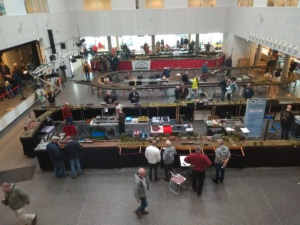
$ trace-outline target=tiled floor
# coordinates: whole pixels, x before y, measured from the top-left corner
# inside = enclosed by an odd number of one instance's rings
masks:
[[[45,225],[123,225],[145,224],[188,225],[192,224],[209,225],[255,225],[259,224],[268,225],[298,225],[300,220],[299,208],[300,202],[299,168],[279,168],[227,169],[225,183],[221,185],[216,185],[210,180],[214,173],[213,167],[208,169],[202,196],[198,197],[192,190],[190,182],[187,183],[187,189],[182,190],[178,196],[168,190],[168,183],[162,180],[157,183],[150,183],[150,190],[148,194],[148,201],[150,214],[138,220],[132,211],[138,206],[133,196],[133,175],[138,168],[107,170],[88,170],[80,177],[74,180],[69,177],[63,180],[57,180],[51,172],[41,172],[36,159],[30,159],[24,156],[19,138],[23,132],[23,125],[28,118],[26,113],[0,134],[0,171],[30,166],[37,165],[33,180],[17,183],[30,195],[31,204],[27,207],[28,211],[38,213],[38,224]],[[57,97],[57,104],[60,105],[67,101],[73,104],[90,103],[100,103],[103,97],[98,97],[96,93],[92,94],[89,86],[76,84],[70,81]],[[15,225],[19,224],[12,211],[0,204],[0,225]],[[156,96],[153,101],[174,101],[172,97],[166,100]],[[120,99],[121,104],[127,102],[127,98]],[[186,170],[176,170],[184,175],[186,174]],[[163,171],[159,168],[159,175],[163,176]],[[141,101],[149,101],[143,97]],[[284,93],[290,89],[283,89]],[[299,98],[298,90],[295,90]]]

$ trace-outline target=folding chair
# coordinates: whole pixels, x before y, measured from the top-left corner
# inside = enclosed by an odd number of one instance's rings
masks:
[[[171,177],[169,184],[169,189],[176,194],[179,194],[180,193],[180,189],[181,187],[186,188],[185,184],[186,178],[179,174],[175,175],[170,171]],[[177,185],[177,191],[171,188],[173,182],[174,183]]]

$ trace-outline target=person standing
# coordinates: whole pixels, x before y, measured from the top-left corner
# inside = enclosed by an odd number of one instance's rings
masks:
[[[72,177],[74,180],[77,176],[78,175],[82,175],[83,173],[82,169],[81,168],[80,162],[79,160],[80,154],[82,151],[82,147],[77,141],[71,140],[71,138],[72,137],[68,136],[64,139],[67,143],[64,148],[65,148],[65,153],[70,163]],[[77,168],[77,173],[76,171]]]
[[[184,84],[187,84],[189,81],[188,75],[188,71],[187,71],[182,75],[181,79]]]
[[[281,128],[282,129],[281,134],[281,139],[289,139],[289,133],[292,126],[294,122],[295,118],[294,114],[291,112],[292,106],[290,105],[288,105],[286,109],[287,110],[282,111],[280,116]]]
[[[224,141],[222,139],[218,139],[217,141],[218,147],[216,150],[215,154],[215,172],[216,170],[215,177],[211,180],[216,184],[218,184],[218,182],[223,183],[224,179],[225,172],[225,168],[231,156],[230,152],[228,147],[224,145]]]
[[[161,160],[161,155],[159,149],[155,146],[157,145],[157,141],[153,139],[151,145],[146,148],[145,152],[145,156],[148,162],[149,166],[149,178],[151,182],[153,181],[152,177],[152,173],[154,169],[154,179],[155,181],[159,181],[160,179],[158,176],[158,172],[157,172],[159,164]]]
[[[226,67],[232,67],[232,57],[230,56],[226,59],[225,63]]]
[[[116,101],[116,97],[111,94],[112,93],[108,91],[105,97],[104,96],[104,101],[108,104],[112,104]]]
[[[204,185],[205,173],[206,167],[208,167],[212,165],[212,163],[206,155],[202,154],[201,149],[202,148],[199,145],[195,146],[195,153],[191,153],[183,160],[187,163],[191,164],[193,167],[191,168],[192,172],[192,186],[195,192],[196,191],[197,192],[197,196],[200,196],[202,193],[203,183]]]
[[[118,123],[119,131],[120,135],[124,133],[126,133],[125,130],[125,114],[122,110],[122,106],[120,105],[119,104],[116,108],[116,112]]]
[[[69,103],[66,102],[62,109],[62,114],[63,118],[66,122],[66,126],[71,125],[75,124],[73,122],[73,117],[71,107],[69,104]]]
[[[58,142],[59,139],[60,141],[60,138],[56,136],[52,136],[51,141],[46,147],[47,152],[49,153],[50,159],[52,162],[54,167],[54,171],[57,178],[65,178],[68,176],[65,174],[65,170],[64,157],[63,153],[59,147]]]
[[[173,166],[174,158],[177,153],[175,148],[176,147],[172,146],[171,141],[167,140],[166,143],[166,147],[164,149],[163,155],[164,167],[165,175],[164,180],[166,181],[170,181],[170,171],[173,172]]]
[[[208,66],[208,62],[205,62],[202,67],[201,69],[202,75],[203,76],[207,75],[209,70],[207,64]]]
[[[175,96],[175,100],[174,103],[177,103],[180,97],[180,87],[178,86],[177,85],[174,91]]]
[[[206,48],[206,52],[210,52],[210,48],[211,46],[210,42],[208,42],[205,47]]]
[[[227,90],[226,89],[226,79],[225,78],[223,79],[222,80],[219,84],[219,85],[221,88],[221,101],[224,101],[225,99],[225,95]]]
[[[90,76],[91,68],[88,62],[86,60],[83,66],[83,71],[86,77],[87,82],[90,82]]]
[[[162,77],[165,76],[167,78],[171,77],[170,76],[170,72],[169,68],[165,67],[164,68],[164,69],[162,73]]]
[[[253,97],[254,93],[254,89],[252,88],[250,83],[247,83],[247,85],[244,92],[244,96],[245,100],[250,99]]]
[[[3,204],[7,206],[12,210],[13,210],[18,219],[25,225],[35,225],[37,221],[37,214],[30,214],[26,213],[25,206],[30,204],[29,196],[22,190],[17,186],[15,184],[4,182],[1,186],[2,190],[4,193],[4,198],[2,201]]]
[[[55,106],[55,96],[54,92],[50,89],[50,87],[46,90],[46,94],[45,96],[48,100],[50,106]]]
[[[233,89],[233,87],[232,83],[230,79],[228,79],[227,83],[226,92],[227,98],[229,102],[230,102]]]
[[[130,100],[131,103],[139,103],[139,94],[137,93],[135,88],[132,88],[132,89],[129,95],[128,100]]]
[[[188,95],[189,95],[189,91],[185,84],[186,83],[182,83],[182,84],[179,89],[179,97],[181,100],[185,100]]]
[[[139,168],[137,174],[135,174],[134,193],[135,198],[136,198],[138,203],[142,203],[141,204],[135,211],[135,213],[139,219],[142,215],[149,214],[149,211],[146,211],[145,209],[148,205],[146,194],[146,191],[149,190],[149,185],[146,178],[146,172],[144,168]]]

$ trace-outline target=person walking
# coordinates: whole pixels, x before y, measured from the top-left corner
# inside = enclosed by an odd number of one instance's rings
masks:
[[[35,225],[37,221],[37,214],[30,214],[26,213],[25,206],[30,204],[29,196],[22,190],[17,186],[15,184],[4,182],[1,186],[2,190],[4,193],[4,198],[2,202],[5,206],[9,206],[10,209],[13,210],[17,218],[25,225]]]
[[[154,177],[155,181],[159,181],[160,179],[158,176],[158,172],[157,172],[159,164],[160,160],[161,162],[161,157],[159,149],[156,147],[157,143],[157,141],[153,139],[151,145],[146,148],[145,152],[145,156],[149,164],[149,178],[151,182],[153,181],[152,177],[153,169],[154,171]]]
[[[65,174],[65,170],[64,157],[63,153],[60,149],[58,144],[58,140],[60,140],[60,138],[56,136],[52,136],[51,141],[46,147],[47,152],[49,153],[50,159],[52,161],[54,168],[55,175],[58,179],[61,178],[66,178],[68,175]]]
[[[282,111],[280,117],[281,129],[281,139],[289,139],[289,132],[294,122],[295,118],[294,114],[291,112],[292,106],[290,105],[288,105],[286,109],[287,110]]]
[[[192,186],[193,190],[197,192],[197,196],[200,196],[202,193],[203,183],[204,185],[205,173],[206,167],[208,167],[212,165],[212,163],[206,155],[202,154],[201,150],[202,150],[200,146],[198,144],[195,148],[195,153],[191,153],[183,160],[187,163],[191,164],[193,167],[191,168],[192,172]]]
[[[224,145],[224,141],[222,139],[218,139],[217,141],[218,147],[216,150],[215,154],[215,177],[211,180],[216,184],[218,184],[218,182],[223,183],[224,179],[225,172],[225,168],[231,156],[230,152],[228,147]]]
[[[87,82],[90,82],[90,76],[91,68],[88,62],[86,61],[83,66],[83,73],[85,74]]]
[[[139,168],[137,174],[135,174],[134,193],[135,198],[136,198],[138,203],[142,203],[141,204],[135,211],[135,213],[139,219],[140,218],[144,215],[149,214],[149,211],[146,211],[145,209],[148,205],[146,194],[147,190],[149,190],[149,185],[146,178],[146,172],[144,168]]]
[[[77,176],[78,175],[82,175],[83,173],[82,169],[81,168],[80,162],[79,160],[80,154],[82,151],[82,147],[77,141],[71,140],[71,138],[72,137],[68,136],[64,139],[67,143],[64,148],[65,148],[65,153],[70,163],[72,177],[74,180]]]
[[[163,179],[166,181],[170,181],[170,171],[173,172],[173,166],[174,158],[177,153],[175,148],[176,147],[172,146],[171,141],[167,140],[166,143],[166,147],[164,148],[163,157],[164,165],[165,177]]]

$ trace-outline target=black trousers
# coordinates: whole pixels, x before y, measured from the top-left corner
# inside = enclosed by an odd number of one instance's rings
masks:
[[[170,178],[170,171],[174,172],[173,171],[173,163],[169,163],[171,164],[165,164],[164,167],[165,173],[165,177],[169,182]]]
[[[124,133],[126,133],[125,130],[125,123],[118,123],[119,129],[119,131],[120,135]]]
[[[205,171],[196,171],[192,170],[192,185],[193,189],[197,191],[197,194],[201,194],[202,192],[203,185],[204,183],[205,175]]]

